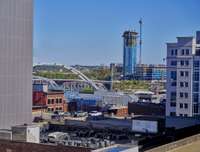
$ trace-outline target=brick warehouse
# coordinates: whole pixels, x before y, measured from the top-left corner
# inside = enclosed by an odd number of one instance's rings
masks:
[[[36,106],[48,106],[46,107],[48,112],[61,111],[65,111],[65,112],[67,111],[67,107],[66,100],[64,96],[64,92],[62,91],[50,91],[44,92],[38,91],[34,91],[33,94],[33,107]]]

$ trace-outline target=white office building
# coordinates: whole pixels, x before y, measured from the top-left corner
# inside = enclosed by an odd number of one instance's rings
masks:
[[[17,125],[28,124],[32,122],[32,66],[32,47],[33,39],[32,35],[33,17],[33,0],[0,0],[0,129],[9,129],[13,126]]]
[[[200,32],[196,32],[196,37],[177,37],[177,42],[173,43],[167,43],[167,93],[166,112],[166,116],[186,116],[184,117],[199,115],[200,113],[200,103],[199,105],[200,98],[199,100],[200,94],[199,90],[200,88]]]

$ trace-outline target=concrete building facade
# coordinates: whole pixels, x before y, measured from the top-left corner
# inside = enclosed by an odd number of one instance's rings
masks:
[[[169,116],[186,116],[184,117],[199,115],[200,113],[199,103],[199,99],[200,93],[199,94],[200,77],[199,73],[200,63],[200,42],[199,44],[200,35],[198,31],[195,39],[195,37],[177,37],[177,43],[167,43],[167,94],[166,111],[166,115]]]
[[[142,65],[137,65],[136,68],[136,72],[134,78],[138,80],[166,80],[166,66],[161,64],[155,65],[157,64],[149,64],[151,65],[145,64],[140,64]]]
[[[0,0],[0,129],[10,129],[14,125],[19,125],[27,123],[31,123],[32,97],[32,47],[33,39],[32,35],[33,17],[33,0]]]

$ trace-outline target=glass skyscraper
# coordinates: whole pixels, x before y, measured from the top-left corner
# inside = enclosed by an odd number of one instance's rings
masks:
[[[32,121],[32,47],[33,39],[32,35],[33,17],[33,0],[0,0],[0,129],[9,129],[15,125],[30,124]]]
[[[123,75],[124,77],[133,75],[135,72],[136,65],[137,61],[137,37],[138,33],[131,31],[125,31],[123,35],[124,44],[123,57]]]

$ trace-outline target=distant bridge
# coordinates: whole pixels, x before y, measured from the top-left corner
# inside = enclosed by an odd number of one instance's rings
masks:
[[[105,88],[104,84],[111,84],[111,81],[97,80],[92,80],[90,79],[85,75],[83,73],[72,67],[64,66],[64,68],[79,76],[78,77],[81,79],[50,79],[38,76],[33,76],[33,81],[37,80],[41,80],[47,82],[51,88],[58,88],[62,87],[63,89],[76,90],[80,91],[82,89],[86,87],[89,87],[94,89],[95,90],[105,90]]]

